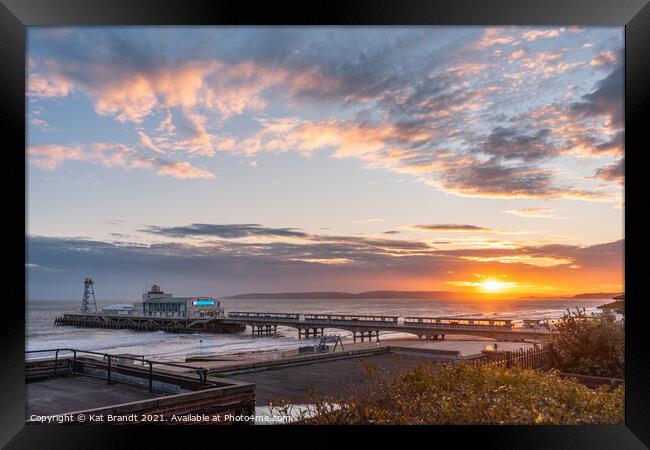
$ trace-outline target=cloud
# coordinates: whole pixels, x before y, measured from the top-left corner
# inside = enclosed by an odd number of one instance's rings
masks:
[[[596,145],[593,149],[595,154],[623,154],[625,146],[625,133],[622,129],[621,131],[619,131],[609,140]]]
[[[596,170],[594,177],[602,179],[608,181],[617,181],[623,184],[625,175],[625,158],[623,157],[616,162],[602,167]]]
[[[558,37],[564,31],[562,28],[558,29],[557,27],[552,29],[542,30],[535,30],[527,31],[522,34],[523,39],[529,42],[534,41],[538,39],[548,39]]]
[[[553,170],[535,167],[529,164],[523,165],[503,165],[493,158],[486,161],[482,161],[470,158],[447,162],[441,166],[442,172],[442,181],[438,184],[443,189],[463,195],[496,198],[530,198],[545,199],[561,197],[595,200],[604,198],[601,194],[570,187],[563,187],[556,182]]]
[[[79,54],[61,53],[59,60],[50,59],[42,73],[29,74],[29,94],[36,97],[67,96],[74,88],[87,94],[93,100],[97,114],[112,116],[118,121],[140,123],[158,109],[168,110],[175,107],[195,114],[198,108],[213,111],[225,119],[249,111],[261,111],[267,104],[262,93],[272,86],[281,86],[289,92],[299,96],[312,92],[316,93],[323,89],[334,89],[337,81],[324,75],[315,67],[279,67],[258,61],[226,61],[215,58],[209,59],[196,59],[181,57],[171,60],[164,54],[164,50],[155,51],[156,44],[128,41],[118,33],[104,35],[99,50],[95,49],[95,54]]]
[[[308,236],[306,233],[289,228],[271,228],[256,224],[202,224],[199,223],[186,226],[176,227],[163,227],[151,226],[143,231],[164,236],[173,237],[209,236],[229,239],[251,237],[289,237],[304,238]]]
[[[445,284],[460,287],[470,287],[481,288],[485,286],[485,282],[469,281],[450,281]],[[498,283],[498,287],[501,289],[508,289],[513,288],[518,286],[520,284],[517,282],[503,282],[499,281],[493,283]]]
[[[492,229],[471,225],[445,224],[437,224],[433,225],[415,225],[411,228],[428,231],[458,232],[473,231],[490,231]]]
[[[415,176],[425,183],[449,192],[469,196],[543,198],[564,197],[594,199],[600,198],[600,194],[569,186],[558,185],[553,169],[542,169],[529,164],[506,164],[503,160],[520,160],[524,162],[547,159],[557,155],[559,150],[548,141],[549,130],[540,129],[533,135],[517,134],[516,130],[496,127],[480,146],[473,144],[469,151],[491,155],[489,160],[429,148],[430,144],[436,137],[436,131],[405,124],[357,123],[339,120],[334,118],[313,122],[292,118],[259,120],[261,127],[257,132],[242,140],[224,138],[216,145],[219,150],[253,155],[263,151],[276,152],[296,151],[309,154],[320,149],[333,149],[332,156],[336,158],[357,158],[369,169],[382,169]]]
[[[29,162],[44,170],[54,170],[58,168],[66,161],[78,161],[83,160],[85,156],[81,147],[69,147],[57,145],[32,145],[28,147]]]
[[[527,208],[522,208],[513,210],[503,211],[510,214],[517,215],[522,217],[543,218],[547,218],[554,217],[553,210],[548,207],[531,207]]]
[[[322,290],[335,285],[339,288],[359,290],[378,289],[402,289],[411,285],[415,290],[434,289],[451,281],[471,279],[473,273],[509,275],[508,281],[530,284],[541,289],[552,279],[556,290],[590,289],[596,278],[599,283],[622,284],[624,240],[591,246],[553,245],[524,246],[501,249],[496,248],[441,250],[416,241],[378,240],[346,236],[328,238],[320,235],[319,240],[304,239],[297,242],[248,242],[220,240],[193,245],[177,242],[145,244],[29,235],[27,239],[30,291],[30,298],[56,295],[64,286],[76,293],[79,278],[92,272],[101,283],[103,297],[131,295],[141,289],[144,280],[162,280],[171,289],[189,293],[199,292],[232,293],[263,290]],[[254,233],[265,226],[252,225]],[[448,279],[451,271],[455,279]]]
[[[510,54],[508,58],[510,61],[514,61],[526,55],[526,51],[522,48],[521,48],[514,51]]]
[[[568,45],[565,34],[573,29],[497,27],[471,33],[466,30],[437,45],[423,45],[423,30],[362,31],[253,30],[185,31],[193,40],[175,39],[175,31],[75,31],[40,41],[50,59],[32,63],[33,96],[86,95],[98,113],[135,128],[140,147],[158,153],[213,157],[218,152],[251,156],[261,153],[295,152],[307,156],[325,150],[334,158],[355,158],[362,168],[404,173],[434,188],[457,195],[500,198],[554,198],[605,199],[592,178],[562,171],[563,159],[623,153],[621,60],[610,58],[620,51],[610,41],[593,61],[581,47]],[[181,177],[210,177],[204,169],[193,169],[186,163],[169,163],[161,173]],[[605,69],[613,71],[590,90],[591,75]],[[229,122],[239,115],[252,125],[243,132]],[[154,163],[140,160],[140,166]]]
[[[559,151],[549,142],[550,130],[545,128],[538,129],[532,134],[528,134],[520,132],[514,128],[510,128],[496,127],[481,146],[475,150],[498,159],[513,160],[517,159],[525,162],[549,158]]]
[[[619,58],[616,52],[611,50],[607,50],[600,53],[589,62],[593,66],[606,66],[610,67],[615,65]]]
[[[593,118],[596,117],[607,117],[610,122],[610,126],[618,128],[623,128],[624,124],[623,117],[623,95],[624,89],[623,66],[619,64],[609,75],[597,83],[593,92],[583,95],[580,101],[576,102],[571,105],[571,111],[579,117]]]
[[[538,52],[521,59],[518,63],[519,67],[524,70],[514,75],[514,77],[521,76],[528,78],[532,81],[536,81],[540,78],[546,80],[563,74],[586,64],[586,61],[567,61],[565,58],[566,50]]]
[[[599,266],[616,267],[622,271],[622,263],[624,244],[623,240],[607,243],[587,246],[552,244],[540,245],[525,245],[512,248],[455,249],[451,250],[441,250],[437,252],[470,261],[485,262],[497,262],[505,264],[522,264],[543,267],[563,266],[576,265],[582,267],[595,267]],[[597,258],[603,258],[600,262]]]
[[[62,130],[56,126],[52,126],[48,121],[39,117],[31,117],[30,120],[30,125],[33,125],[37,127],[42,131],[49,132],[59,132]]]
[[[77,146],[71,147],[55,145],[30,145],[27,152],[29,162],[44,170],[54,170],[60,167],[65,161],[81,161],[106,167],[117,167],[127,170],[136,169],[154,170],[158,175],[169,176],[181,179],[207,179],[214,178],[214,174],[206,170],[195,167],[187,162],[174,162],[156,157],[147,157],[137,150],[123,144],[103,143],[95,143],[85,146]]]
[[[64,97],[72,92],[72,83],[61,77],[56,75],[48,76],[47,78],[41,75],[35,74],[33,75],[28,75],[27,90],[26,94],[31,97],[48,98]]]
[[[157,153],[164,153],[164,151],[154,144],[150,137],[142,131],[138,131],[138,135],[140,144],[145,147]]]
[[[515,41],[515,37],[511,35],[507,34],[505,30],[498,28],[486,28],[483,33],[481,39],[474,43],[471,48],[475,50],[484,50],[490,47],[498,45],[505,45],[510,44]]]
[[[164,163],[159,166],[158,171],[158,175],[166,175],[181,179],[211,179],[215,177],[214,174],[209,171],[192,166],[189,162],[176,162],[174,163]]]

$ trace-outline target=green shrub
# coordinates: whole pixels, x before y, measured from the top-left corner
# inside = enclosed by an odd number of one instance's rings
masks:
[[[593,390],[573,381],[559,378],[555,372],[540,372],[518,368],[508,369],[482,367],[478,368],[463,364],[441,367],[433,364],[416,367],[386,382],[378,381],[367,394],[353,394],[346,398],[323,397],[313,394],[310,400],[313,405],[311,412],[303,415],[300,423],[313,424],[603,424],[622,423],[624,415],[624,386],[611,390],[604,388]],[[291,405],[285,404],[272,407],[273,412],[286,414]]]
[[[616,319],[614,313],[605,311],[601,316],[588,316],[578,310],[573,313],[569,311],[556,325],[557,333],[554,337],[553,343],[557,359],[556,364],[561,371],[580,374],[624,378],[624,321]]]

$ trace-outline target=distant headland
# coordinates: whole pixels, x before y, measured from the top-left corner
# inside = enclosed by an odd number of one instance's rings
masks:
[[[442,291],[383,291],[367,291],[359,293],[340,292],[336,291],[298,292],[262,293],[247,293],[223,298],[230,299],[361,299],[366,298],[385,299],[398,298],[421,299],[442,299],[463,298],[462,294],[454,292]]]
[[[377,291],[367,291],[356,293],[333,291],[299,292],[257,293],[247,293],[224,297],[224,299],[372,299],[416,299],[439,300],[458,300],[467,299],[469,295],[473,297],[476,295],[461,292],[441,291],[404,291],[381,290]],[[609,299],[621,293],[617,292],[615,293],[586,293],[569,296],[524,296],[516,298],[523,300],[560,299]]]

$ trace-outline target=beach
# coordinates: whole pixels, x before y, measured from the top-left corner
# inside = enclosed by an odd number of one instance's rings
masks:
[[[369,350],[388,347],[403,347],[416,349],[458,351],[461,357],[465,357],[478,354],[488,346],[493,346],[496,342],[498,350],[513,351],[530,348],[534,344],[526,342],[502,342],[474,336],[450,335],[444,340],[433,341],[419,340],[415,337],[398,337],[381,339],[379,343],[373,342],[344,342],[344,348],[339,344],[335,351],[330,343],[330,354],[361,350]],[[207,353],[203,355],[196,355],[184,363],[213,370],[223,370],[235,366],[283,360],[301,356],[297,349],[281,350],[276,349],[260,351],[250,351],[219,355],[212,355]],[[300,345],[312,345],[318,342],[318,340],[302,340]]]

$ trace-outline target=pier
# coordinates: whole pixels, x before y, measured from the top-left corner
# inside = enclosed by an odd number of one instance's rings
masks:
[[[297,330],[299,339],[317,338],[324,335],[325,329],[336,329],[352,332],[354,342],[378,340],[380,331],[402,332],[416,335],[419,339],[434,340],[444,340],[446,335],[467,335],[491,338],[504,341],[521,341],[527,339],[542,340],[553,333],[548,328],[540,326],[519,326],[510,319],[491,319],[440,317],[402,317],[385,315],[323,314],[311,314],[237,311],[228,313],[223,317],[190,317],[152,316],[131,314],[83,313],[67,313],[55,319],[55,326],[73,326],[97,328],[128,329],[144,331],[227,333],[244,332],[249,326],[252,336],[271,336],[277,334],[278,326],[290,327]]]
[[[96,312],[98,313],[67,313],[55,318],[54,326],[73,326],[89,328],[128,329],[139,331],[193,332],[220,333],[233,333],[245,331],[245,325],[232,322],[227,322],[220,318],[214,317],[197,317],[150,316],[131,314],[110,314]]]
[[[553,334],[548,328],[516,326],[511,319],[482,319],[439,317],[404,317],[381,315],[355,315],[278,313],[260,312],[246,312],[240,311],[228,313],[224,322],[242,324],[251,328],[253,336],[270,335],[277,333],[277,326],[291,327],[297,329],[299,338],[306,338],[322,336],[325,329],[337,329],[352,332],[354,342],[377,339],[380,331],[402,332],[416,335],[419,339],[434,340],[444,340],[446,335],[468,335],[492,338],[504,341],[520,341],[526,339],[540,340]]]

